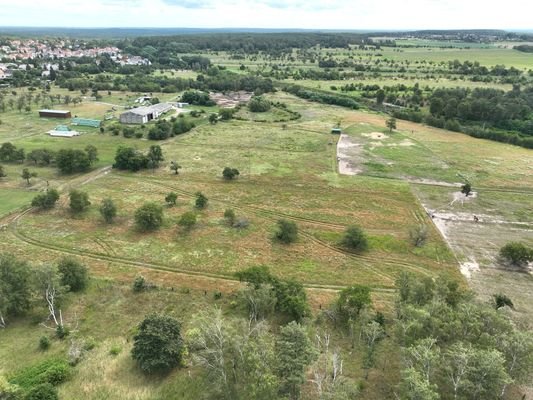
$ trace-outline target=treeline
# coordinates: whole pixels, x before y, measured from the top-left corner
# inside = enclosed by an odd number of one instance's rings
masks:
[[[358,109],[360,104],[352,98],[348,96],[335,94],[330,93],[313,89],[306,88],[296,85],[284,85],[283,90],[296,96],[310,101],[321,103],[325,104],[336,105],[353,109]]]
[[[273,54],[283,52],[289,52],[294,48],[305,49],[317,46],[331,48],[347,48],[351,45],[364,43],[367,35],[352,33],[332,33],[303,32],[299,33],[225,33],[194,35],[140,37],[135,39],[127,39],[117,43],[118,47],[131,54],[142,55],[150,54],[151,48],[157,49],[160,53],[171,56],[183,53],[189,53],[193,51],[229,51],[250,54],[261,52]]]
[[[67,72],[58,74],[57,83],[60,87],[72,90],[108,90],[142,92],[159,92],[172,93],[190,89],[224,91],[236,91],[240,90],[264,93],[274,91],[274,86],[270,79],[257,76],[238,74],[215,67],[208,70],[206,74],[199,74],[196,80],[161,76],[148,75],[141,73],[125,76],[116,76],[105,74],[101,74],[92,78],[77,72]]]
[[[519,46],[514,46],[513,49],[523,52],[529,53],[533,53],[533,45],[517,45]]]
[[[486,88],[466,89],[468,88],[441,89],[417,91],[412,95],[399,98],[388,91],[379,90],[375,92],[378,104],[384,100],[396,104],[408,105],[413,107],[391,111],[394,117],[415,122],[423,122],[431,126],[464,133],[474,137],[487,139],[533,149],[533,87],[522,89],[516,84],[512,91],[505,92],[501,90]],[[418,107],[429,105],[429,113]],[[428,92],[427,97],[424,92]]]

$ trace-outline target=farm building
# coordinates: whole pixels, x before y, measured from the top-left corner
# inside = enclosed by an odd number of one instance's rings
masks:
[[[150,106],[140,107],[131,109],[125,112],[120,115],[120,122],[126,124],[143,124],[158,118],[163,114],[168,111],[172,109],[172,105],[168,103],[161,103]]]
[[[43,110],[39,110],[39,115],[40,117],[51,118],[71,118],[71,112],[67,110],[57,110],[41,109]]]
[[[47,132],[50,136],[59,137],[70,137],[79,136],[80,134],[79,132],[72,130],[68,127],[64,125],[59,125],[54,128],[54,129]]]
[[[80,118],[72,118],[71,122],[73,126],[74,125],[81,126],[93,127],[97,128],[100,127],[101,122],[100,120],[96,120]]]
[[[331,133],[334,134],[340,134],[342,133],[342,129],[337,127],[336,128],[332,128]]]

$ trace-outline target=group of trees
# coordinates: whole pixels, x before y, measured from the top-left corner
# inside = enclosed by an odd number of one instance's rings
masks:
[[[5,142],[0,147],[0,161],[9,162],[22,162],[25,160],[39,166],[47,166],[55,164],[61,173],[68,174],[88,171],[95,162],[98,161],[98,149],[93,145],[86,146],[84,150],[70,149],[60,149],[57,152],[46,148],[33,150],[26,155],[24,149],[19,149],[9,142]],[[33,175],[28,169],[22,175],[23,179],[29,180]]]
[[[61,300],[68,291],[80,291],[84,289],[88,282],[87,268],[74,258],[63,258],[56,264],[45,264],[38,266],[33,266],[9,254],[1,253],[0,258],[0,327],[5,328],[8,324],[9,319],[23,314],[35,305],[46,310],[46,316],[43,320],[45,324],[51,322],[55,330],[65,329],[60,310]]]
[[[161,161],[164,161],[164,159],[161,147],[157,145],[152,145],[149,149],[147,155],[133,147],[119,146],[116,152],[115,159],[115,163],[113,164],[113,168],[135,172],[144,169],[149,169],[147,168],[155,169],[159,167]]]
[[[401,388],[402,398],[411,399],[465,398],[472,399],[501,399],[510,383],[525,383],[533,370],[533,337],[530,332],[518,330],[505,314],[495,309],[492,305],[480,303],[473,299],[471,294],[461,289],[457,282],[440,278],[436,281],[430,278],[417,278],[410,273],[402,272],[397,281],[398,292],[396,334],[403,349],[403,366]]]

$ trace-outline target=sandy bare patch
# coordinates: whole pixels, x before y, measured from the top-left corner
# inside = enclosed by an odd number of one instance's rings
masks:
[[[383,133],[379,132],[373,132],[369,133],[362,133],[362,137],[363,136],[370,138],[374,140],[384,140],[388,138],[389,138],[389,136]]]
[[[405,178],[405,180],[411,183],[437,186],[454,187],[460,187],[464,184],[460,183],[452,183],[441,181],[434,180],[430,179],[420,178]]]
[[[351,137],[345,134],[341,134],[339,140],[337,144],[337,157],[339,173],[343,175],[356,175],[362,171],[357,165],[355,161],[360,157],[361,151],[361,144],[353,142]]]
[[[473,259],[468,262],[466,262],[460,263],[460,269],[461,273],[468,279],[471,279],[472,275],[472,273],[477,272],[481,271],[480,270],[479,264]]]
[[[406,147],[415,146],[415,143],[408,139],[404,139],[403,141],[398,144],[399,146]]]
[[[459,191],[452,193],[453,199],[450,204],[451,205],[455,204],[456,202],[460,202],[462,206],[465,202],[471,201],[477,198],[477,192],[472,192],[467,196],[463,193]]]

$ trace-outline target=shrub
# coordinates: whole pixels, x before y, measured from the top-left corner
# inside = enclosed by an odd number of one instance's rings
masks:
[[[72,212],[76,213],[80,213],[86,210],[89,206],[91,204],[89,200],[88,193],[83,191],[75,190],[71,190],[69,194],[70,202],[70,208]]]
[[[349,287],[342,290],[337,301],[337,308],[340,315],[344,322],[351,320],[355,320],[359,315],[363,308],[371,304],[370,289],[369,287],[360,285],[355,285],[350,287]]]
[[[224,179],[227,180],[232,180],[239,176],[241,174],[240,173],[237,169],[228,167],[225,167],[223,170],[222,174]]]
[[[174,206],[176,205],[178,196],[177,195],[175,192],[169,192],[165,197],[165,201],[169,207]]]
[[[428,236],[428,229],[426,225],[419,225],[417,226],[412,228],[409,233],[410,239],[412,244],[416,247],[421,247],[426,243]]]
[[[113,199],[108,198],[104,199],[103,199],[99,209],[99,211],[106,223],[112,223],[117,214],[117,210],[116,206],[112,200]]]
[[[184,230],[188,231],[192,229],[197,222],[197,218],[195,213],[193,212],[185,212],[180,218],[178,222],[178,225],[182,227]]]
[[[152,231],[158,229],[162,225],[163,219],[163,208],[159,205],[155,203],[151,202],[145,204],[136,210],[134,217],[135,218],[135,222],[139,230],[144,231]]]
[[[46,336],[41,336],[39,340],[39,349],[43,351],[48,350],[50,346],[50,341],[48,337]]]
[[[253,112],[264,112],[269,111],[271,107],[271,103],[267,100],[266,100],[259,96],[255,96],[257,97],[252,98],[249,103],[248,106],[249,110]]]
[[[285,244],[293,243],[297,240],[298,230],[297,226],[294,222],[283,219],[278,221],[278,228],[275,234],[275,238],[279,241]]]
[[[249,220],[243,217],[239,218],[234,222],[233,227],[239,229],[243,229],[247,228],[250,224]]]
[[[139,292],[143,291],[147,289],[147,285],[146,281],[144,277],[140,275],[138,275],[134,280],[132,289],[133,289],[134,292]]]
[[[502,307],[507,306],[514,309],[514,305],[511,299],[507,296],[503,294],[496,294],[494,295],[493,296],[494,306],[497,310],[498,309]]]
[[[196,194],[195,207],[199,209],[203,209],[207,207],[208,202],[208,198],[203,194],[201,192],[197,192]]]
[[[67,257],[60,260],[58,264],[58,271],[62,274],[61,281],[62,285],[69,287],[71,291],[75,292],[83,290],[87,286],[88,280],[88,274],[87,267],[75,259],[71,257]]]
[[[59,398],[57,390],[54,386],[48,383],[44,383],[36,386],[32,388],[28,391],[24,397],[24,400],[58,400]]]
[[[461,190],[461,194],[462,192],[465,196],[469,196],[472,190],[471,184],[470,183],[466,183],[462,186]]]
[[[122,347],[118,345],[113,345],[110,350],[109,353],[110,355],[115,356],[119,355],[122,351]]]
[[[63,325],[58,325],[55,331],[57,338],[62,339],[63,339],[69,335],[70,333],[70,332],[69,328]]]
[[[38,385],[47,383],[55,386],[67,380],[70,376],[71,368],[65,360],[57,359],[48,359],[40,363],[26,368],[25,368],[14,375],[10,380],[10,382],[19,386],[22,388],[27,389]]]
[[[366,236],[362,230],[362,229],[357,226],[348,227],[341,241],[341,245],[349,249],[357,252],[361,252],[367,250],[368,246],[368,242]]]
[[[213,296],[214,300],[218,300],[222,298],[222,293],[220,291],[216,291]]]
[[[181,336],[181,324],[175,319],[166,315],[153,313],[148,315],[140,324],[138,328],[138,332],[134,337],[134,343],[132,351],[132,356],[137,362],[142,370],[147,373],[160,372],[165,372],[180,364],[183,350],[183,340]]]
[[[509,242],[500,249],[500,256],[506,261],[513,265],[518,266],[523,266],[529,262],[533,261],[533,250],[525,245],[519,242]]]
[[[224,213],[224,218],[230,226],[234,226],[232,225],[236,222],[235,221],[236,216],[234,211],[232,210],[234,209],[226,209]]]
[[[38,208],[43,209],[50,209],[54,207],[59,198],[59,192],[55,189],[47,189],[46,193],[40,194],[36,196],[32,199],[31,205]]]

